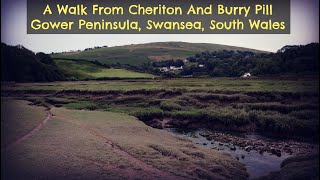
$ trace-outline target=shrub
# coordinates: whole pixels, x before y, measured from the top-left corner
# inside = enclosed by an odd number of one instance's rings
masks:
[[[160,104],[160,108],[163,110],[167,111],[180,110],[183,108],[178,104],[174,103],[176,102],[168,101],[162,101]]]

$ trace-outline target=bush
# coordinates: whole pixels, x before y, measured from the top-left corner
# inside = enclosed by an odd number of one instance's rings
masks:
[[[163,110],[167,111],[180,110],[183,108],[178,104],[174,103],[176,102],[168,101],[162,101],[160,104],[160,108]]]

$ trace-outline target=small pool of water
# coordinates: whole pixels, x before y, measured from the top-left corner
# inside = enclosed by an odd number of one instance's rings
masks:
[[[204,137],[200,135],[203,130],[187,131],[180,130],[173,128],[167,128],[163,130],[165,130],[186,138],[190,139],[194,143],[202,145],[208,148],[215,149],[229,154],[236,158],[245,165],[249,174],[249,178],[254,178],[262,176],[267,175],[271,172],[280,170],[280,166],[282,161],[287,158],[293,156],[285,153],[281,153],[281,157],[275,156],[277,155],[266,153],[260,154],[258,151],[252,150],[249,153],[242,148],[229,143],[225,143],[213,140],[208,140]],[[245,138],[249,139],[270,140],[270,139],[254,134],[246,135],[245,134]],[[231,150],[230,147],[235,147],[237,150]]]

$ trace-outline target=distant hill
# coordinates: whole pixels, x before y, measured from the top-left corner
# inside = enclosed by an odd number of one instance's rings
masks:
[[[57,67],[64,71],[68,75],[70,79],[74,80],[93,79],[104,79],[125,78],[152,78],[156,76],[146,73],[141,73],[125,69],[119,68],[106,68],[93,62],[87,61],[77,60],[73,60],[55,59],[55,64],[56,62]]]
[[[42,53],[35,53],[19,45],[17,46],[11,46],[1,43],[1,81],[29,82],[38,81],[52,81],[63,80],[66,78],[64,72],[59,69],[49,55]]]
[[[99,79],[105,79],[150,78],[156,77],[156,75],[145,73],[137,72],[127,69],[116,67],[110,68],[96,61],[53,59],[48,54],[42,53],[35,53],[28,49],[20,45],[12,46],[1,43],[1,81],[4,82],[44,82],[51,81],[74,80]]]
[[[215,44],[201,43],[172,42],[154,42],[156,43],[139,44],[111,47],[105,47],[75,52],[70,52],[55,54],[52,55],[53,58],[61,58],[74,59],[89,60],[93,61],[96,60],[104,64],[114,64],[118,63],[123,64],[137,65],[142,64],[145,62],[160,61],[164,60],[184,58],[192,56],[197,53],[205,51],[220,51],[224,50],[245,51],[249,51],[257,53],[262,53],[265,51],[261,51],[247,48],[231,46]]]

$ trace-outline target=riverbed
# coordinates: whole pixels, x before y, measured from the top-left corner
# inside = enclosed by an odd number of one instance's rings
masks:
[[[244,134],[241,136],[230,134],[218,132],[211,132],[209,133],[205,130],[182,130],[174,128],[165,128],[164,130],[189,139],[193,142],[204,146],[208,148],[217,150],[231,155],[237,159],[246,166],[249,177],[251,179],[267,175],[271,172],[280,170],[282,161],[287,158],[293,156],[297,154],[306,153],[319,150],[319,146],[317,145],[292,141],[283,141],[264,137],[254,133],[248,134]],[[220,142],[221,136],[232,138],[237,140],[237,142],[242,141],[250,142],[254,142],[253,145],[249,143],[246,143],[245,147],[238,144],[233,141],[229,141],[228,138],[223,138]],[[262,146],[267,146],[272,151],[261,151]],[[280,147],[290,148],[290,151],[283,151]],[[260,144],[255,147],[255,143]],[[212,139],[212,134],[214,136]],[[218,137],[220,138],[213,138]]]

